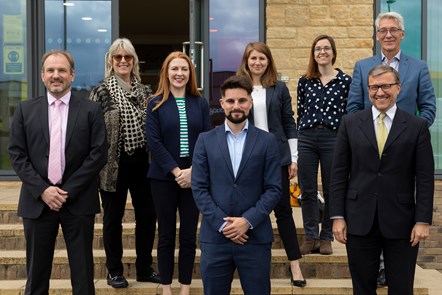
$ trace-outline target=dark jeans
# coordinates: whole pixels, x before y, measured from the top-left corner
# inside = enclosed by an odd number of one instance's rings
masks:
[[[316,239],[329,240],[333,240],[332,225],[329,213],[329,187],[333,155],[337,132],[324,128],[311,128],[304,130],[298,130],[298,151],[299,155],[298,166],[298,178],[302,194],[302,211],[305,234],[308,240]],[[321,168],[322,189],[325,202],[321,231],[319,233],[319,206],[317,198],[318,186],[318,171],[319,163]]]
[[[102,206],[104,211],[103,222],[103,234],[104,246],[106,254],[106,265],[109,272],[112,276],[119,275],[123,275],[123,265],[121,260],[123,255],[122,236],[122,220],[125,210],[128,190],[130,192],[135,214],[135,221],[136,225],[135,230],[136,264],[136,270],[137,276],[143,276],[150,275],[152,268],[152,252],[156,226],[156,217],[150,187],[150,180],[146,177],[149,166],[148,161],[148,154],[143,150],[137,150],[133,155],[129,156],[124,153],[120,156],[119,169],[116,192],[101,191]]]
[[[274,211],[279,232],[289,261],[296,260],[300,259],[302,256],[300,252],[297,236],[296,228],[293,217],[292,209],[290,205],[290,194],[289,187],[288,170],[288,166],[281,166],[282,172],[282,195],[279,202],[274,209]]]
[[[180,225],[179,230],[178,277],[178,281],[182,284],[188,285],[191,284],[194,263],[196,252],[196,235],[198,222],[199,212],[197,208],[190,188],[183,189],[175,182],[151,179],[151,186],[153,198],[158,218],[158,267],[161,277],[161,281],[163,285],[171,284],[174,270],[175,245],[177,224],[176,220],[178,208]],[[186,158],[187,160],[180,164],[181,169],[190,167],[191,160]]]

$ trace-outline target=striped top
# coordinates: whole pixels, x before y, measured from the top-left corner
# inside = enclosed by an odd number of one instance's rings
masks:
[[[175,98],[176,100],[177,105],[179,114],[180,126],[180,157],[189,157],[189,149],[188,132],[188,128],[185,103],[185,98]]]

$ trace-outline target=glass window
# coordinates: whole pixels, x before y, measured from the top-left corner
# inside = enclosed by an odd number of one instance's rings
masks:
[[[416,58],[421,59],[422,29],[422,9],[421,0],[417,0],[397,1],[388,5],[385,0],[381,0],[381,12],[388,12],[390,7],[390,11],[400,13],[404,19],[405,27],[405,37],[401,44],[401,50],[408,55],[412,56]]]
[[[440,33],[440,29],[442,24],[442,20],[440,16],[442,15],[442,7],[440,4],[440,0],[428,0],[427,15],[427,41],[428,39],[427,48],[427,59],[434,89],[435,91],[437,107],[436,119],[430,130],[431,131],[432,141],[435,159],[435,166],[437,170],[437,174],[441,174],[442,164],[442,58],[440,54],[440,48],[442,48],[442,37]]]
[[[218,125],[224,122],[224,114],[222,109],[219,105],[220,93],[219,88],[222,82],[228,77],[236,73],[237,68],[240,64],[245,47],[249,43],[255,41],[259,41],[260,4],[260,0],[224,1],[226,0],[210,0],[209,28],[210,32],[209,42],[210,46],[210,77],[209,88],[210,86],[209,100],[213,124]]]
[[[26,22],[27,18],[26,11],[26,0],[18,0],[12,1],[4,0],[0,0],[0,92],[0,171],[9,175],[12,171],[7,150],[9,139],[9,131],[14,111],[19,101],[27,99],[27,89],[28,85],[26,64],[27,60],[26,51],[27,46],[26,33]]]
[[[74,91],[83,91],[88,92],[104,78],[104,69],[105,55],[111,43],[111,1],[85,1],[45,0],[45,50],[58,49],[64,49],[69,51],[74,56],[76,76],[72,87]]]

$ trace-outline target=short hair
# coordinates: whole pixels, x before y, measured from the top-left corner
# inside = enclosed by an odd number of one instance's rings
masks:
[[[68,51],[56,49],[47,52],[42,56],[41,63],[42,73],[44,70],[44,64],[47,58],[52,55],[63,55],[67,60],[70,66],[70,69],[72,72],[75,71],[75,67],[74,60],[71,54]]]
[[[134,76],[139,83],[141,80],[139,69],[139,60],[134,47],[130,40],[126,38],[117,38],[112,44],[109,49],[105,56],[105,78],[108,79],[111,75],[113,71],[113,56],[120,50],[125,50],[128,54],[133,56],[133,67],[131,72],[131,76]]]
[[[321,77],[321,72],[320,74],[318,64],[315,58],[315,48],[317,43],[321,40],[325,39],[329,41],[333,52],[332,64],[333,66],[335,62],[337,57],[337,50],[336,45],[334,40],[331,36],[327,35],[319,35],[314,39],[311,47],[310,54],[309,62],[305,76],[308,79],[316,79]]]
[[[400,29],[403,31],[405,31],[404,21],[402,16],[399,13],[395,12],[387,12],[383,13],[380,13],[377,18],[375,22],[376,31],[380,30],[379,25],[381,20],[384,19],[393,19],[397,24],[399,29]]]
[[[368,72],[367,83],[368,85],[368,80],[370,77],[374,77],[387,73],[392,73],[394,74],[395,82],[396,83],[400,84],[400,77],[398,72],[392,67],[388,65],[380,64],[382,65],[378,65],[373,68]]]
[[[237,71],[236,75],[243,75],[247,77],[252,81],[252,78],[250,70],[248,66],[248,60],[252,51],[255,50],[263,54],[267,57],[268,61],[268,65],[266,70],[262,76],[260,81],[263,87],[267,87],[274,86],[278,80],[277,77],[278,77],[276,68],[274,60],[270,49],[265,43],[261,42],[250,42],[246,47],[244,51],[241,63]]]
[[[232,76],[226,79],[222,84],[220,88],[221,94],[223,98],[225,95],[226,90],[231,89],[243,89],[248,93],[246,94],[251,95],[253,88],[252,84],[248,78],[244,76],[240,75],[235,75],[237,76]]]

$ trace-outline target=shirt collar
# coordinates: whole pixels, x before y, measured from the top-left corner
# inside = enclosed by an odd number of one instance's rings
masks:
[[[231,130],[227,123],[227,118],[224,123],[225,127],[225,131],[226,133],[229,132],[232,134],[234,134]],[[249,130],[248,129],[249,124],[248,119],[247,119],[243,129],[242,128],[241,132]]]
[[[399,50],[399,51],[392,59],[392,61],[396,59],[398,61],[400,61],[401,50]],[[383,52],[381,52],[382,60],[382,62],[386,62],[387,60],[387,59]]]
[[[71,91],[70,91],[67,93],[62,97],[60,99],[65,105],[69,105],[70,100],[71,96]],[[51,93],[47,93],[48,105],[52,105],[52,103],[57,99],[50,94]]]
[[[395,103],[388,111],[387,109],[386,115],[393,121],[395,114],[397,110],[397,106]],[[372,105],[372,109],[373,121],[375,121],[381,112],[373,106]]]

